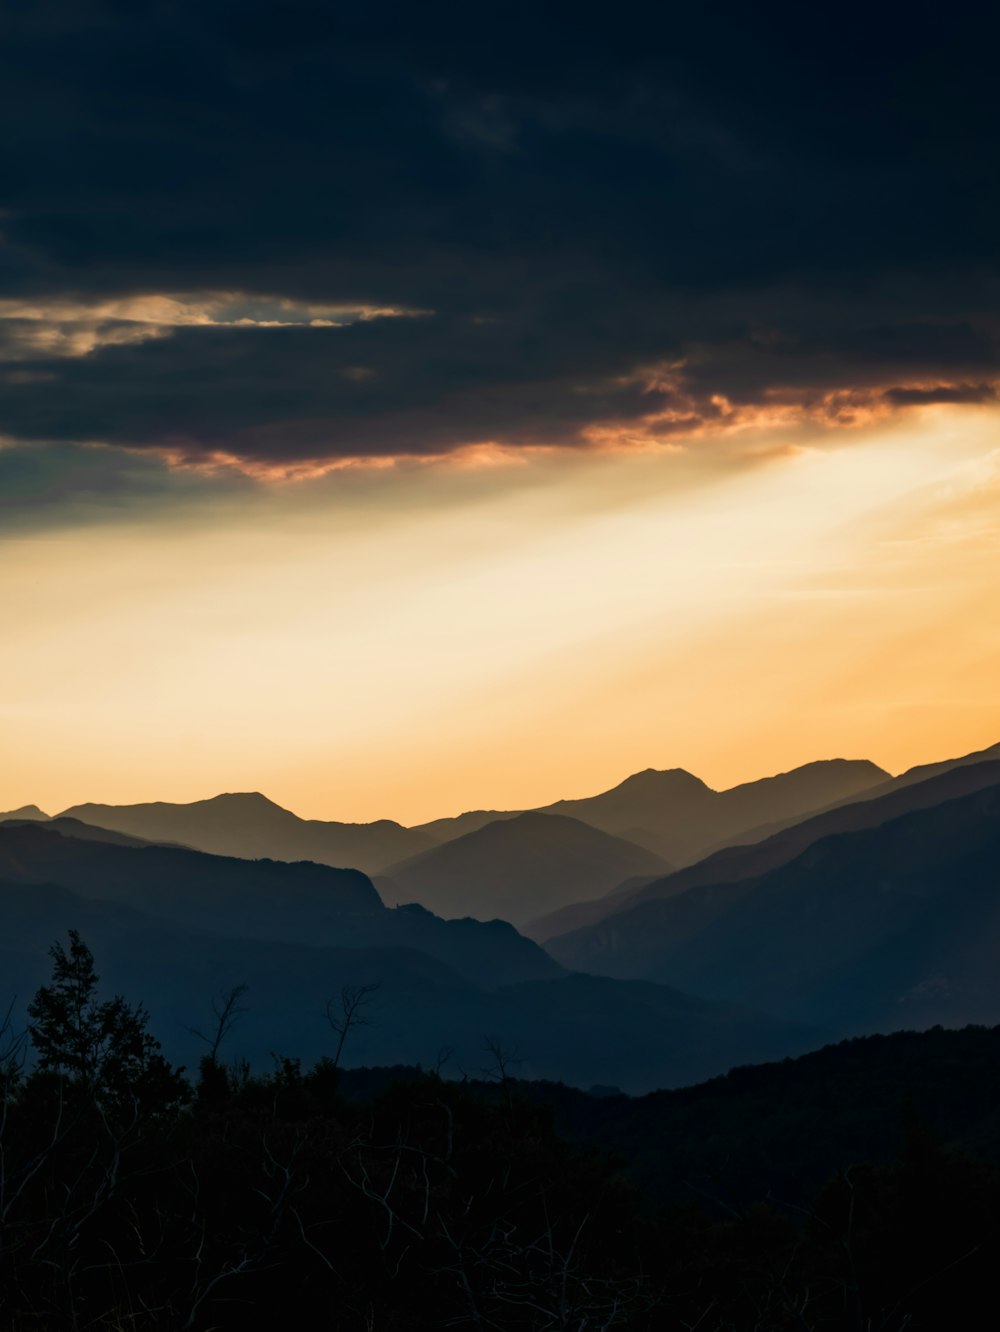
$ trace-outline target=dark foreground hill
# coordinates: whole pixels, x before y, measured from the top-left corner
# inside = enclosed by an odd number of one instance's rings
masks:
[[[628,877],[664,872],[662,858],[640,846],[565,816],[528,813],[494,822],[388,869],[387,874],[408,900],[414,899],[443,917],[471,915],[479,919],[503,918],[520,927],[527,919],[581,898],[596,897],[612,891]]]
[[[0,1321],[18,1332],[78,1332],[83,1327],[168,1332],[268,1332],[279,1326],[418,1332],[447,1327],[527,1332],[657,1332],[699,1328],[704,1332],[926,1332],[981,1326],[1000,1258],[1000,1173],[996,1166],[999,1045],[996,1031],[913,1034],[850,1044],[638,1101],[513,1080],[502,1052],[493,1060],[488,1082],[450,1081],[412,1069],[344,1075],[330,1058],[309,1069],[286,1057],[261,1075],[208,1056],[191,1082],[164,1064],[142,1012],[125,1001],[103,1005],[78,940],[56,963],[34,1006],[33,1053],[43,1066],[21,1072],[7,1032],[0,1031],[2,1218]],[[105,1036],[97,1051],[87,1039],[96,1020]],[[984,1153],[979,1159],[955,1150],[972,1144]]]
[[[517,1095],[551,1107],[559,1131],[568,1138],[601,1146],[623,1162],[629,1177],[658,1205],[700,1202],[722,1214],[732,1207],[743,1211],[770,1198],[795,1207],[808,1207],[828,1179],[862,1160],[888,1166],[916,1133],[955,1150],[981,1154],[1000,1165],[1000,1028],[971,1026],[958,1030],[902,1031],[847,1040],[792,1059],[736,1068],[727,1074],[696,1085],[634,1097],[584,1092],[571,1087],[513,1077]],[[419,1076],[417,1070],[359,1068],[343,1072],[344,1092],[365,1101],[399,1078]],[[480,1081],[476,1093],[494,1100],[500,1095],[495,1082]]]

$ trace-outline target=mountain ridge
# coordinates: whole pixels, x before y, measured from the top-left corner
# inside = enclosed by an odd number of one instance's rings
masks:
[[[357,823],[302,819],[258,791],[225,793],[183,804],[160,801],[118,806],[89,802],[70,806],[58,815],[148,840],[185,845],[215,854],[291,861],[309,859],[335,867],[356,867],[368,874],[384,874],[401,862],[495,822],[508,821],[525,813],[563,814],[644,848],[671,864],[684,865],[743,826],[773,816],[802,815],[840,795],[853,793],[888,775],[867,760],[824,759],[718,792],[684,769],[643,769],[595,796],[553,802],[530,810],[506,811],[468,810],[461,814],[408,827],[388,819]]]
[[[840,804],[796,822],[759,841],[721,847],[695,863],[624,894],[611,894],[598,901],[574,903],[558,912],[526,923],[526,933],[544,943],[580,931],[625,911],[642,901],[675,895],[709,883],[737,882],[778,867],[806,849],[811,843],[833,833],[860,830],[916,808],[925,808],[962,794],[968,794],[1000,780],[1000,759],[985,763],[957,762],[952,768],[937,768],[932,777],[897,788],[892,787],[876,799],[864,796],[852,803]]]
[[[592,928],[591,940],[603,943],[604,953],[585,958],[561,941],[550,941],[551,953],[566,964],[622,977],[641,976],[720,1000],[733,1000],[806,1023],[835,1026],[846,1035],[902,1026],[960,1025],[1000,1019],[1000,978],[994,963],[1000,944],[1000,904],[996,899],[996,867],[1000,857],[1000,780],[972,792],[906,812],[874,826],[834,833],[808,845],[798,856],[754,878],[707,883],[672,896],[646,899]]]
[[[640,846],[565,815],[530,811],[506,820],[496,820],[388,869],[387,877],[439,915],[472,915],[481,920],[498,916],[518,926],[535,913],[541,903],[556,904],[583,891],[598,896],[613,889],[626,878],[656,871],[663,859]]]

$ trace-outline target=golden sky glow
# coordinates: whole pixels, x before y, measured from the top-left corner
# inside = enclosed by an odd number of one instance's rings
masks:
[[[476,806],[517,807],[596,792],[643,767],[684,766],[719,787],[826,756],[867,757],[893,770],[982,747],[1000,739],[1000,412],[992,408],[939,407],[902,414],[862,430],[750,431],[673,450],[585,451],[335,472],[321,479],[238,488],[210,505],[181,502],[133,519],[8,532],[0,546],[4,649],[0,663],[0,810],[33,800],[52,812],[78,801],[191,800],[226,790],[258,789],[306,816],[353,820],[392,817],[410,823]]]

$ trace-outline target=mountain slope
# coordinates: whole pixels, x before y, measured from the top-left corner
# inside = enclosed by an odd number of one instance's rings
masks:
[[[917,765],[878,787],[873,788],[871,795],[875,797],[889,791],[903,788],[955,770],[962,767],[1000,760],[1000,742],[982,750],[973,752],[959,757],[929,764]]]
[[[389,869],[388,875],[400,890],[445,917],[471,915],[479,919],[503,918],[517,925],[540,911],[589,894],[596,896],[612,890],[629,876],[648,874],[662,868],[664,862],[650,851],[565,816],[530,813],[494,822]]]
[[[634,775],[611,790],[586,799],[558,801],[539,812],[565,814],[648,847],[674,863],[685,864],[740,831],[769,820],[801,817],[838,799],[853,796],[883,781],[888,774],[869,762],[837,759],[807,764],[791,771],[717,792],[683,769],[660,771],[650,769]]]
[[[661,985],[562,975],[491,990],[448,965],[411,948],[323,946],[279,940],[237,939],[183,931],[119,903],[89,900],[55,884],[0,882],[0,1004],[17,997],[19,1020],[29,997],[50,975],[49,945],[76,927],[94,951],[105,994],[119,992],[146,1005],[169,1058],[194,1066],[205,1047],[191,1031],[212,1027],[212,1000],[235,985],[245,985],[244,1012],[222,1052],[226,1059],[250,1058],[259,1071],[270,1067],[274,1055],[313,1061],[331,1053],[336,1043],[323,1010],[331,998],[335,1006],[342,986],[377,985],[363,1013],[367,1023],[352,1030],[345,1054],[349,1063],[447,1062],[446,1072],[474,1071],[490,1064],[483,1037],[489,1032],[501,1042],[517,1072],[589,1086],[597,1078],[636,1091],[683,1084],[741,1063],[795,1053],[816,1044],[818,1036],[737,1007],[701,1001]]]
[[[174,928],[223,936],[345,947],[414,948],[452,966],[487,986],[557,975],[561,969],[539,948],[502,921],[486,925],[474,921],[444,922],[419,908],[386,910],[368,878],[357,870],[338,870],[308,862],[248,861],[158,845],[135,847],[81,839],[48,831],[44,825],[0,825],[0,877],[12,882],[57,883],[84,897],[126,905]]]
[[[14,810],[0,813],[0,822],[23,820],[28,821],[48,821],[51,817],[36,805],[30,804]]]
[[[45,831],[83,840],[96,841],[115,845],[139,847],[146,846],[161,846],[165,844],[151,842],[141,838],[84,823],[78,819],[64,816],[44,820]],[[36,824],[43,821],[29,818],[1,820],[12,826],[27,826]]]
[[[118,806],[85,802],[62,811],[61,816],[154,842],[184,845],[213,854],[292,861],[307,859],[335,867],[355,867],[369,874],[385,873],[400,862],[493,823],[517,818],[522,811],[472,811],[409,828],[387,819],[361,825],[300,818],[257,792],[229,793],[185,804],[157,802]],[[718,792],[684,770],[646,770],[593,797],[561,801],[532,812],[567,815],[607,833],[633,842],[672,864],[685,863],[743,829],[766,821],[798,816],[878,783],[888,775],[865,761],[833,760],[805,765],[790,772]],[[30,806],[5,817],[48,817]]]
[[[997,1021],[1000,1016],[1000,976],[995,962],[1000,946],[1000,783],[961,797],[902,815],[876,827],[827,837],[809,846],[800,856],[757,878],[699,886],[669,898],[643,901],[594,929],[604,931],[604,956],[619,975],[641,975],[711,997],[753,1005],[795,1020],[834,1027],[845,1033],[896,1027]],[[553,946],[554,955],[567,959],[572,950]]]
[[[490,823],[516,818],[525,811],[521,810],[509,811],[483,810],[473,810],[451,817],[440,818],[414,827],[411,831],[422,833],[437,845],[476,831]]]
[[[1000,760],[945,769],[921,782],[892,788],[879,798],[862,797],[855,803],[840,806],[798,822],[760,842],[723,848],[675,873],[638,886],[627,894],[610,895],[598,901],[578,903],[527,924],[525,932],[542,942],[550,943],[558,956],[569,949],[575,965],[600,968],[599,955],[588,948],[582,933],[572,943],[561,939],[625,911],[639,902],[676,895],[689,889],[715,883],[735,883],[768,872],[800,855],[809,845],[831,834],[875,827],[909,811],[925,808],[1000,783]]]
[[[1000,742],[983,750],[940,762],[915,766],[896,777],[892,777],[856,794],[839,798],[816,808],[817,815],[852,803],[879,799],[888,794],[968,766],[975,766],[985,762],[1000,761]],[[798,822],[797,817],[785,817],[763,823],[728,837],[720,843],[720,847],[755,842],[768,838]]]
[[[219,855],[292,861],[309,860],[336,867],[353,867],[370,874],[433,845],[435,839],[386,819],[368,824],[350,824],[302,819],[258,793],[232,793],[186,804],[158,802],[123,806],[81,804],[61,812],[63,817],[74,817],[90,825],[111,829],[150,841],[176,843]]]

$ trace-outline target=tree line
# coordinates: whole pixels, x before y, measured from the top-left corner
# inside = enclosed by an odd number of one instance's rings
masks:
[[[579,1332],[618,1329],[718,1332],[824,1328],[889,1332],[972,1323],[977,1301],[990,1295],[1000,1239],[1000,1177],[992,1164],[947,1152],[915,1117],[892,1165],[855,1164],[837,1173],[807,1209],[764,1198],[754,1206],[728,1205],[724,1196],[657,1208],[600,1148],[574,1143],[557,1132],[552,1106],[520,1092],[496,1043],[493,1090],[418,1070],[404,1071],[367,1101],[348,1096],[340,1064],[353,1025],[363,1020],[368,989],[345,991],[330,1008],[331,1055],[310,1069],[281,1056],[265,1074],[222,1061],[224,1043],[243,1006],[239,986],[217,999],[198,1072],[191,1078],[165,1060],[142,1005],[100,996],[95,959],[77,933],[52,948],[52,977],[29,1004],[27,1030],[16,1034],[9,1013],[0,1044],[0,1326],[18,1331],[269,1329],[296,1324],[348,1332],[416,1332],[452,1328]]]

